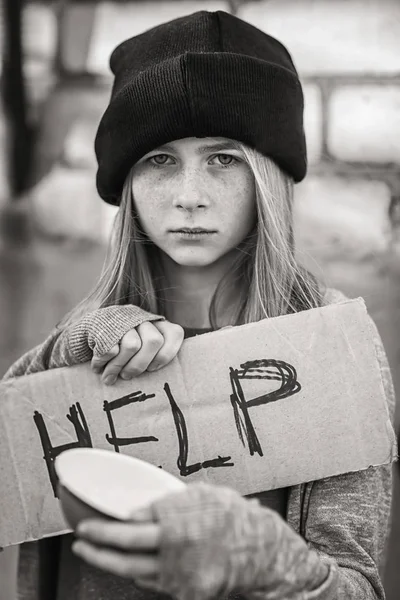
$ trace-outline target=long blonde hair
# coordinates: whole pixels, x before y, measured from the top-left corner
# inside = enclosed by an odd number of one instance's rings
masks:
[[[241,284],[235,302],[231,325],[237,325],[320,306],[321,294],[316,279],[296,262],[293,235],[293,181],[272,160],[243,144],[235,141],[236,148],[241,151],[254,176],[256,196],[257,222],[255,228],[239,246],[235,263],[217,287],[210,308],[210,320],[212,327],[218,328],[218,307],[224,287],[232,280],[232,274]],[[163,275],[159,251],[142,230],[134,205],[131,170],[124,184],[119,211],[116,216],[107,255],[101,276],[93,290],[62,322],[62,326],[73,324],[81,315],[98,308],[118,304],[134,304],[152,313],[165,314],[166,307],[163,291],[168,284]]]

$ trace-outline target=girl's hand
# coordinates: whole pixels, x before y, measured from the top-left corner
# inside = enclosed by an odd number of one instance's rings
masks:
[[[90,520],[82,522],[77,530],[78,539],[73,546],[73,551],[85,561],[98,568],[126,578],[134,579],[140,585],[157,590],[156,580],[158,579],[160,571],[160,560],[158,555],[161,535],[161,529],[159,525],[151,521],[150,509],[135,516],[135,522],[112,522],[104,520]]]
[[[180,350],[184,337],[184,330],[180,325],[164,321],[145,322],[128,332],[121,338],[120,342],[111,348],[107,353],[100,356],[93,356],[91,363],[92,368],[97,374],[103,370],[102,381],[108,385],[114,384],[118,376],[127,380],[139,375],[145,371],[153,371],[163,367],[172,361]]]
[[[210,600],[216,597],[225,597],[238,588],[246,591],[245,579],[257,579],[254,567],[256,562],[262,563],[262,570],[269,569],[267,556],[258,557],[252,555],[262,544],[246,539],[245,529],[258,529],[258,523],[247,513],[252,504],[231,489],[204,484],[190,484],[184,491],[170,494],[157,501],[146,511],[140,511],[141,515],[133,515],[134,522],[115,523],[103,520],[82,521],[77,530],[78,541],[73,545],[73,552],[92,565],[113,574],[134,580],[138,584],[169,595],[179,600]],[[243,572],[247,567],[251,572],[245,577]],[[265,541],[268,546],[268,534]]]

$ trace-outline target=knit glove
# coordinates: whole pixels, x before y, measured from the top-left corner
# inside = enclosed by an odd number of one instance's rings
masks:
[[[164,317],[150,313],[133,305],[116,305],[95,310],[87,314],[71,326],[61,331],[55,329],[43,343],[29,351],[12,364],[4,376],[4,380],[35,373],[50,369],[71,366],[89,361],[95,356],[99,356],[109,351],[130,330],[147,321],[163,320]]]
[[[316,552],[310,549],[304,539],[293,531],[275,511],[261,506],[257,500],[247,500],[231,489],[201,483],[189,485],[185,491],[165,497],[153,504],[154,518],[161,525],[161,539],[160,550],[161,572],[157,588],[179,600],[206,600],[224,598],[232,592],[241,593],[249,597],[278,600],[303,600],[307,598],[334,598],[336,580],[334,572],[336,566],[323,563]],[[326,593],[314,596],[314,591],[323,587]]]

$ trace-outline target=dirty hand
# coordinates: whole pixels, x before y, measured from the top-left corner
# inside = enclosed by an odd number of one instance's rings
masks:
[[[102,373],[102,379],[105,384],[110,385],[114,384],[118,377],[127,380],[139,375],[145,371],[153,371],[163,367],[172,361],[180,350],[184,337],[184,330],[180,325],[164,321],[145,322],[125,333],[118,343],[105,353],[100,355],[93,355],[91,362],[92,369],[97,373]]]

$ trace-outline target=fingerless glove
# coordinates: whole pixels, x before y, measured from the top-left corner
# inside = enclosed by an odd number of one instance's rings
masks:
[[[189,485],[185,491],[165,497],[153,505],[154,517],[161,525],[161,572],[159,588],[178,600],[206,600],[225,598],[232,592],[242,593],[247,597],[280,600],[318,598],[334,598],[335,586],[335,562],[329,565],[322,561],[316,551],[309,548],[305,540],[290,528],[288,524],[274,511],[259,504],[258,500],[247,500],[229,488],[200,483]]]

